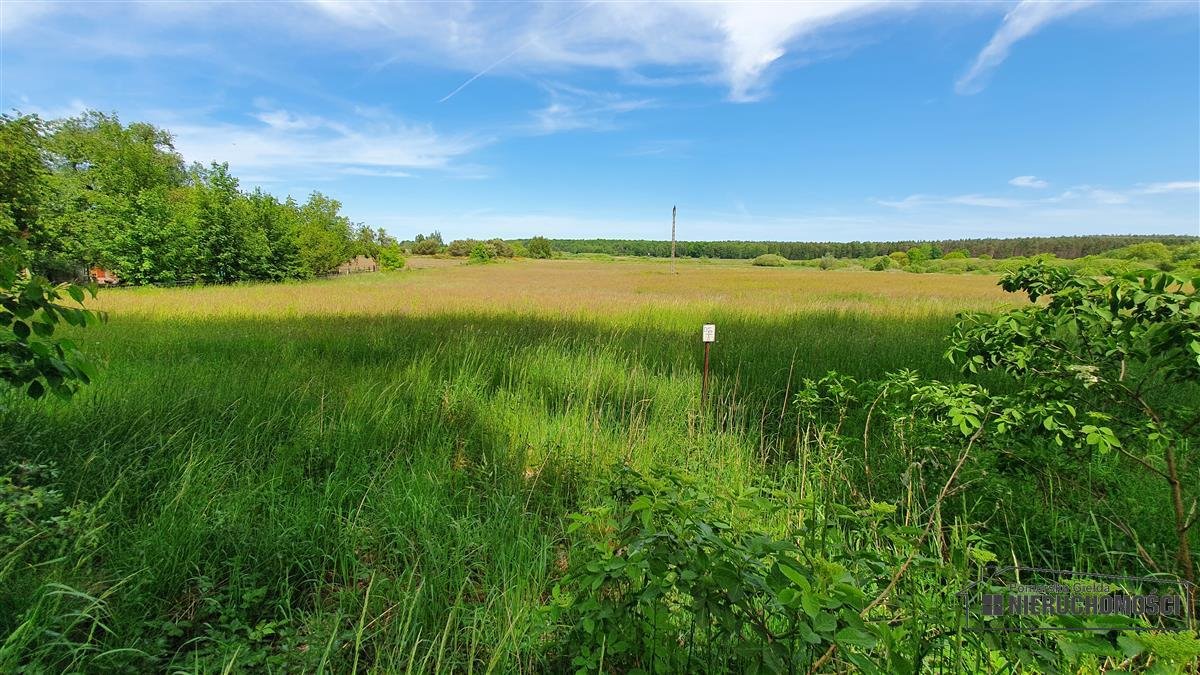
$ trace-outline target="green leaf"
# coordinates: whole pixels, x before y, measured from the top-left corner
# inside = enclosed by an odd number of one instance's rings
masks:
[[[877,642],[877,638],[871,633],[865,630],[855,627],[847,626],[836,633],[835,639],[839,644],[860,647],[866,649],[873,648]]]

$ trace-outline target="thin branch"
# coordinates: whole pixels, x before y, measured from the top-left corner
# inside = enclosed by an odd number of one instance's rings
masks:
[[[932,532],[941,506],[976,441],[983,433],[987,420],[990,415],[990,411],[984,415],[979,427],[969,439],[955,466],[932,506],[930,516],[924,529],[907,558],[892,576],[888,584],[860,613],[860,617],[864,618],[874,609],[884,602],[896,586]],[[837,644],[833,642],[827,650],[810,668],[808,673],[815,673],[833,657],[837,649]]]

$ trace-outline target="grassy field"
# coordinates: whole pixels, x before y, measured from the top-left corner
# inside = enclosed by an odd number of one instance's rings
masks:
[[[675,275],[666,261],[521,261],[477,266],[417,259],[407,270],[296,284],[103,291],[96,304],[111,320],[76,337],[105,364],[102,377],[70,403],[5,400],[0,407],[0,460],[55,467],[45,480],[73,510],[60,529],[44,536],[46,564],[31,568],[13,554],[0,561],[0,670],[28,662],[56,669],[239,669],[515,671],[551,668],[537,632],[537,611],[567,563],[565,516],[593,503],[613,465],[669,466],[731,486],[777,485],[797,496],[781,518],[801,517],[799,500],[819,489],[851,498],[865,489],[886,500],[905,494],[900,475],[885,474],[863,485],[867,457],[815,459],[797,451],[787,402],[800,380],[834,369],[863,378],[906,367],[951,380],[956,374],[942,357],[943,339],[957,311],[999,309],[1016,303],[986,277],[754,268],[742,263],[681,262]],[[701,407],[699,330],[705,322],[717,323],[712,401]],[[1063,546],[1102,547],[1082,539]],[[1019,532],[1021,522],[993,526]]]

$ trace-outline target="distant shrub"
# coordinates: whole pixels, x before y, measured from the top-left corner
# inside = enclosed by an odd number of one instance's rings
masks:
[[[517,241],[510,244],[513,253],[513,257],[529,257],[529,252],[525,245],[521,242]]]
[[[783,267],[788,264],[788,260],[785,258],[776,254],[764,254],[757,257],[752,260],[752,265],[756,266],[773,267]]]
[[[447,247],[446,251],[450,256],[457,257],[466,257],[470,255],[477,244],[483,243],[474,239],[462,239],[452,241]]]
[[[832,255],[827,253],[819,259],[818,266],[823,270],[833,269],[836,265],[837,261]]]
[[[389,245],[380,248],[378,259],[379,267],[383,270],[395,270],[402,269],[405,264],[405,260],[404,251],[398,243],[393,242]]]
[[[428,236],[420,234],[417,235],[412,246],[412,253],[419,255],[433,255],[441,252],[443,245],[441,233],[435,230]]]
[[[878,256],[867,261],[866,267],[871,270],[876,271],[882,271],[890,269],[898,264],[889,256]]]
[[[470,253],[468,262],[471,264],[481,264],[493,262],[496,257],[496,249],[490,244],[481,242],[477,242],[472,248]]]
[[[964,251],[958,250],[960,251],[953,251],[944,255],[942,259],[946,260],[959,259],[965,259],[967,256]]]
[[[936,260],[932,260],[925,264],[928,271],[946,273],[961,273],[967,270],[967,260],[964,258],[943,258]]]
[[[892,253],[888,256],[895,262],[897,266],[904,267],[910,262],[907,253],[901,251],[897,251]]]
[[[494,248],[497,257],[508,258],[514,257],[515,253],[513,246],[503,240],[495,237],[494,239],[488,240],[487,244]]]
[[[1148,261],[1171,260],[1173,256],[1171,250],[1164,244],[1160,242],[1144,242],[1116,249],[1104,255],[1111,258]]]
[[[1189,264],[1192,266],[1196,266],[1200,265],[1200,243],[1196,243],[1175,247],[1173,250],[1173,261],[1181,263]]]
[[[526,242],[526,247],[530,258],[547,259],[553,257],[553,249],[549,240],[541,236],[535,236]]]

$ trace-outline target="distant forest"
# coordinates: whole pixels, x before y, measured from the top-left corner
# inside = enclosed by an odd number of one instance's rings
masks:
[[[679,241],[676,245],[676,256],[698,258],[751,259],[770,252],[792,260],[810,260],[828,255],[838,258],[866,258],[906,251],[916,246],[935,250],[934,258],[958,250],[970,257],[1004,258],[1048,254],[1070,259],[1099,254],[1114,249],[1141,243],[1158,242],[1168,245],[1183,245],[1200,241],[1200,237],[1179,235],[1089,235],[1079,236],[963,239],[933,241],[853,242],[697,241]],[[550,241],[555,250],[570,253],[594,253],[631,256],[670,257],[671,241],[603,239],[554,239]]]

